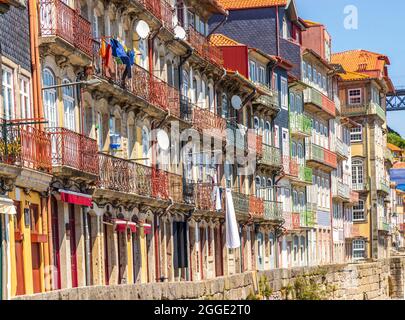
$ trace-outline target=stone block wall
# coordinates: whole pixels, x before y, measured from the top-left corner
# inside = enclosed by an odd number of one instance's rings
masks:
[[[259,281],[264,275],[273,291],[273,296],[281,298],[285,296],[285,287],[294,285],[295,279],[303,277],[309,277],[318,283],[323,283],[335,287],[329,298],[338,300],[391,299],[404,299],[405,263],[405,256],[378,261],[355,264],[336,265],[287,269],[280,269],[262,272],[249,272],[231,276],[196,282],[161,283],[84,287],[14,298],[18,300],[33,300],[37,299],[58,300],[86,300],[90,299],[107,300],[166,300],[189,299],[243,300],[252,292],[256,292]]]

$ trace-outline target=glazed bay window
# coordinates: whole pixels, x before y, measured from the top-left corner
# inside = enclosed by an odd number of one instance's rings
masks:
[[[380,96],[379,91],[375,88],[373,86],[371,90],[372,102],[378,105],[380,105],[381,101],[380,103]]]
[[[286,110],[288,110],[288,82],[286,78],[282,77],[281,80],[281,107]]]
[[[257,80],[256,74],[257,76],[256,63],[254,61],[250,61],[249,64],[249,69],[250,79],[252,82],[256,82]]]
[[[362,100],[361,89],[349,89],[348,92],[349,101],[349,105],[357,105],[362,103]]]
[[[359,200],[359,201],[358,205],[354,206],[353,209],[353,222],[365,221],[366,220],[365,211],[365,205],[364,200]]]
[[[353,159],[352,162],[352,180],[353,190],[360,190],[360,191],[364,189],[364,162],[360,159]]]
[[[360,259],[364,259],[365,257],[365,251],[366,247],[365,242],[364,240],[354,240],[353,243],[353,258],[358,260]]]
[[[350,133],[351,137],[351,142],[361,142],[362,140],[362,128],[360,125],[359,127],[355,127],[351,129]]]

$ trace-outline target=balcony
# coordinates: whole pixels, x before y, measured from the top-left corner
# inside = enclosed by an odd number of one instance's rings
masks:
[[[3,120],[1,120],[0,127],[1,134],[0,139],[0,161],[6,164],[48,173],[50,173],[52,168],[51,153],[51,140],[49,134],[41,130],[29,126],[11,122],[7,123]]]
[[[291,158],[288,156],[283,156],[283,163],[284,173],[289,176],[298,178],[299,174],[299,167],[298,160],[295,158]]]
[[[336,139],[336,152],[337,156],[338,156],[342,159],[347,160],[349,156],[349,146],[341,141],[340,139]]]
[[[337,158],[336,154],[322,147],[312,143],[309,146],[307,156],[307,164],[311,166],[311,167],[320,168],[329,171],[333,170],[337,168]]]
[[[136,64],[131,67],[131,78],[126,78],[125,81],[122,80],[125,69],[125,65],[119,64],[114,60],[112,69],[108,68],[101,60],[98,54],[100,46],[100,43],[94,42],[95,49],[94,62],[94,73],[96,76],[106,80],[98,86],[98,89],[102,91],[109,92],[115,88],[111,84],[111,83],[132,94],[139,100],[139,103],[146,103],[154,106],[159,109],[169,113],[174,116],[180,118],[180,95],[178,90],[157,77],[151,74],[145,69]],[[112,92],[110,93],[120,95],[122,92]]]
[[[213,201],[214,185],[215,184],[209,183],[197,183],[199,184],[194,184],[195,196],[195,205],[197,210],[213,212],[217,211],[216,210],[215,205],[215,201]]]
[[[333,198],[339,200],[347,202],[351,200],[350,199],[351,194],[349,185],[344,184],[343,182],[339,181],[335,178],[333,178],[332,181],[332,194]]]
[[[233,201],[234,205],[235,212],[240,215],[246,216],[249,212],[250,207],[249,206],[249,197],[248,195],[233,191],[232,194]]]
[[[98,150],[97,141],[68,129],[57,127],[55,128],[47,128],[47,132],[50,134],[52,146],[52,160],[53,172],[54,174],[82,176],[84,174],[95,176],[99,176]]]
[[[99,176],[98,187],[102,189],[125,193],[135,193],[133,182],[133,167],[131,162],[126,160],[108,155],[106,154],[100,153],[98,154],[99,162]]]
[[[90,22],[81,16],[78,11],[65,4],[63,0],[41,0],[39,4],[40,16],[40,27],[41,45],[48,44],[55,54],[66,56],[79,63],[77,51],[74,49],[77,49],[89,59],[92,55],[92,35]],[[83,65],[88,64],[82,62]]]
[[[305,110],[311,114],[315,114],[321,117],[326,120],[333,119],[336,115],[336,109],[335,102],[331,100],[326,96],[317,90],[313,88],[309,88],[304,90],[304,96]]]
[[[353,183],[352,185],[352,189],[353,191],[362,192],[366,192],[370,190],[369,184],[366,182],[362,182],[358,183]]]
[[[378,117],[385,122],[386,120],[386,113],[384,109],[380,106],[372,102],[366,104],[352,105],[343,105],[342,108],[342,114],[345,116],[357,116],[374,115]]]
[[[249,198],[249,213],[255,218],[263,218],[264,216],[264,201],[261,199],[257,197],[251,195]]]
[[[292,213],[291,216],[292,220],[291,227],[292,230],[300,230],[301,228],[301,217],[300,213]]]
[[[191,26],[189,26],[188,33],[188,41],[195,50],[199,55],[201,57],[211,63],[213,63],[220,67],[223,66],[223,56],[222,52],[218,47],[212,46],[206,37],[197,31]]]
[[[276,114],[280,111],[279,100],[279,93],[276,91],[269,88],[265,85],[260,83],[256,83],[256,86],[262,91],[266,93],[264,94],[263,94],[252,102],[259,112],[263,111],[267,111],[271,114]]]
[[[251,152],[256,153],[258,159],[263,157],[264,149],[263,138],[262,136],[257,134],[251,129],[247,131],[247,141],[248,151]]]
[[[312,122],[310,118],[303,114],[291,113],[290,114],[290,127],[291,133],[293,136],[302,137],[310,137],[312,134]]]
[[[258,164],[261,165],[276,168],[281,168],[283,164],[282,165],[281,158],[281,154],[280,149],[266,144],[263,144],[263,155]]]
[[[314,228],[316,224],[316,212],[312,210],[307,210],[309,209],[302,211],[300,214],[300,227],[303,228]]]
[[[264,219],[268,221],[273,221],[278,222],[283,220],[283,205],[281,202],[269,201],[265,200],[264,203]]]
[[[378,184],[377,191],[380,191],[388,195],[390,194],[391,189],[389,183],[390,182],[382,181]]]
[[[201,108],[194,105],[192,112],[192,124],[201,132],[205,131],[208,133],[212,131],[212,130],[216,130],[216,132],[211,132],[222,140],[226,132],[227,124],[225,119],[207,109]]]
[[[159,20],[161,21],[163,26],[167,29],[171,31],[173,31],[173,25],[174,27],[173,18],[173,7],[167,1],[163,0],[137,0],[142,6]]]
[[[390,232],[391,230],[391,226],[387,218],[380,218],[378,224],[378,230],[381,231],[386,232]]]

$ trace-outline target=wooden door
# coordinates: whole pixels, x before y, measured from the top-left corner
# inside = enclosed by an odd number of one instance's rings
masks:
[[[25,293],[24,267],[23,250],[23,238],[22,231],[24,226],[23,225],[22,217],[21,204],[19,201],[15,201],[14,204],[16,208],[17,214],[14,220],[15,240],[16,265],[17,286],[16,291],[17,296],[26,294]]]
[[[70,241],[71,263],[71,269],[72,283],[72,287],[74,288],[78,286],[77,264],[77,257],[76,253],[77,249],[76,243],[75,224],[75,208],[73,204],[69,204],[69,221],[70,237]]]
[[[40,243],[31,243],[32,268],[33,280],[33,289],[34,293],[41,293],[41,275],[40,271],[41,261],[41,247]],[[40,234],[39,223],[40,223],[39,218],[39,206],[35,204],[30,204],[31,228],[31,234]]]
[[[214,240],[215,246],[215,261],[216,275],[217,277],[222,276],[223,276],[223,252],[222,243],[221,230],[221,226],[218,226],[215,230]]]

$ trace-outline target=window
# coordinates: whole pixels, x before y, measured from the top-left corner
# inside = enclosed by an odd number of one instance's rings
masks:
[[[302,77],[304,81],[307,77],[307,66],[305,61],[302,61]]]
[[[309,63],[307,66],[308,66],[308,71],[307,76],[308,74],[308,80],[311,81],[312,81],[312,67]]]
[[[366,218],[365,215],[364,201],[360,199],[358,205],[354,206],[353,209],[353,220],[354,222],[359,221],[365,221]]]
[[[355,105],[360,104],[362,103],[361,90],[362,89],[349,89],[348,93],[349,101],[349,105]]]
[[[288,110],[288,82],[286,78],[282,77],[281,80],[281,107],[286,110]]]
[[[362,127],[361,126],[352,128],[351,129],[350,133],[351,137],[351,142],[361,142],[362,140]]]
[[[28,78],[22,77],[20,79],[20,93],[21,113],[21,118],[24,119],[28,119],[32,117],[31,115],[30,94],[30,83]]]
[[[258,70],[258,82],[260,82],[262,84],[266,84],[265,69],[264,67],[260,66]]]
[[[282,36],[284,39],[288,39],[288,30],[287,21],[285,17],[283,19],[282,32]]]
[[[298,254],[297,256],[298,252],[299,240],[298,236],[294,236],[294,243],[293,252],[294,262],[297,262]]]
[[[257,73],[256,68],[256,63],[254,61],[250,61],[249,64],[249,68],[250,78],[252,82],[256,82],[257,81],[256,76]]]
[[[380,96],[378,90],[375,88],[373,86],[371,91],[372,97],[372,102],[378,105],[380,105]]]
[[[364,168],[363,161],[359,159],[353,159],[352,164],[352,179],[353,189],[356,190],[361,190],[363,189],[364,177]]]
[[[62,88],[63,95],[64,117],[64,124],[65,128],[75,131],[75,101],[74,97],[73,86],[66,86]],[[63,84],[69,84],[70,82],[69,80],[65,79],[64,81],[63,79]]]
[[[56,102],[56,89],[54,88],[43,90],[44,110],[45,117],[48,121],[48,126],[52,128],[58,126],[58,122]],[[43,74],[43,83],[44,87],[50,87],[55,85],[55,78],[52,72],[48,69],[44,69]]]
[[[13,73],[12,69],[7,68],[3,66],[2,73],[2,83],[3,91],[2,89],[3,99],[3,106],[4,110],[3,111],[4,115],[7,120],[12,119],[14,119],[14,92],[13,77]]]
[[[353,258],[356,259],[364,259],[365,257],[365,241],[363,240],[354,240],[353,243]]]

